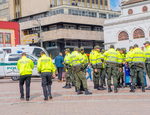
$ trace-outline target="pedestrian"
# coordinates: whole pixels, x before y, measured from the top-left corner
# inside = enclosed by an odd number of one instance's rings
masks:
[[[52,99],[51,90],[52,81],[52,77],[55,77],[55,73],[56,69],[53,63],[51,58],[46,56],[45,52],[43,51],[41,51],[40,54],[41,56],[38,61],[37,67],[38,73],[41,73],[42,83],[43,90],[44,96],[44,100],[47,101],[48,99],[48,92],[49,94],[49,98]],[[47,92],[47,88],[48,86],[48,90]]]
[[[83,70],[83,65],[82,64],[84,63],[84,59],[80,53],[79,52],[80,49],[77,47],[75,47],[74,50],[70,56],[70,59],[72,60],[70,60],[72,68],[76,81],[77,94],[80,95],[78,94],[82,94],[84,93],[80,91],[80,81],[82,81],[85,92],[85,95],[93,94],[89,92],[87,88],[87,83],[85,74]]]
[[[29,101],[30,95],[30,87],[32,72],[33,67],[34,69],[34,64],[32,60],[28,58],[27,57],[26,53],[22,53],[21,57],[22,57],[17,63],[17,67],[20,73],[20,78],[19,83],[21,96],[20,99],[24,99],[24,88],[23,87],[25,81],[26,83],[26,101]]]
[[[70,49],[66,48],[68,49],[65,49],[65,53],[64,64],[63,62],[64,66],[64,67],[66,71],[65,77],[66,81],[66,85],[62,88],[71,88],[71,84],[70,86],[71,82],[71,77],[70,79],[71,75],[71,71],[70,60]]]
[[[87,68],[87,71],[89,75],[86,79],[87,79],[88,81],[89,77],[92,82],[92,74],[91,76],[92,69],[90,65],[90,63]]]
[[[142,92],[145,92],[145,88],[144,77],[143,68],[144,70],[144,64],[146,59],[145,58],[145,53],[139,48],[137,44],[134,45],[134,49],[133,51],[127,60],[127,61],[131,61],[132,63],[131,70],[130,68],[130,73],[132,77],[132,84],[130,92],[135,92],[134,90],[135,84],[137,77],[137,75],[140,79],[140,81],[142,85]]]
[[[115,50],[114,47],[115,49],[114,45],[110,45],[110,49],[103,54],[105,58],[106,64],[106,70],[107,68],[106,72],[108,76],[107,82],[108,88],[108,92],[112,92],[111,85],[111,75],[113,77],[114,91],[116,94],[118,92],[117,89],[118,78],[117,77],[117,70],[118,58],[118,54]]]
[[[63,66],[64,59],[61,52],[59,54],[55,59],[55,64],[57,68],[58,74],[58,82],[62,82],[62,78]]]
[[[145,64],[146,68],[146,71],[148,75],[148,76],[150,80],[150,42],[148,41],[147,40],[144,44],[146,49],[145,52],[146,60]],[[150,85],[147,89],[146,87],[146,90],[150,90]]]

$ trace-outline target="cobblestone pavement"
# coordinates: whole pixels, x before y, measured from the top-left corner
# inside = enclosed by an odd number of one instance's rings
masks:
[[[77,95],[73,87],[70,89],[65,89],[61,88],[65,85],[65,82],[59,83],[58,84],[57,79],[56,77],[53,81],[52,87],[52,91],[53,99],[48,101],[43,101],[43,94],[41,84],[41,79],[39,78],[32,78],[31,87],[31,98],[29,102],[27,102],[24,100],[20,100],[19,85],[18,81],[13,81],[9,78],[4,78],[6,79],[0,79],[0,115],[71,115],[100,115],[98,114],[105,115],[145,115],[150,113],[150,91],[146,91],[144,94],[141,90],[142,89],[136,89],[134,94],[129,92],[129,88],[120,88],[118,92],[119,93],[109,93],[106,91],[100,91],[93,89],[93,83],[90,81],[88,81],[88,88],[93,94],[88,96],[84,95]]]

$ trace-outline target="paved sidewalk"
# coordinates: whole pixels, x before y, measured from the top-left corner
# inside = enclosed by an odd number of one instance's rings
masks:
[[[77,95],[73,87],[70,89],[65,89],[61,88],[65,85],[65,82],[61,83],[57,83],[57,79],[53,79],[52,90],[53,99],[48,101],[43,101],[43,94],[41,84],[41,79],[39,78],[32,78],[31,87],[31,98],[29,102],[27,102],[24,100],[20,100],[19,85],[18,81],[13,81],[10,79],[6,78],[0,80],[0,110],[1,114],[0,115],[33,115],[67,115],[100,115],[98,114],[105,115],[138,115],[145,115],[150,113],[150,91],[146,91],[144,94],[141,90],[142,89],[136,89],[136,93],[131,93],[129,92],[129,88],[120,88],[118,92],[119,93],[108,93],[106,89],[106,91],[100,91],[93,89],[93,83],[90,81],[88,81],[88,85],[89,91],[90,91],[94,94],[87,96],[83,94],[84,95]]]

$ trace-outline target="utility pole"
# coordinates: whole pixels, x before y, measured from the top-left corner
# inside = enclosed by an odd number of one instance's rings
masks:
[[[35,19],[38,23],[38,25],[40,29],[39,33],[40,31],[40,39],[41,47],[43,47],[43,43],[41,35],[42,31],[41,26],[41,20]],[[33,24],[36,25],[37,27],[37,24]]]

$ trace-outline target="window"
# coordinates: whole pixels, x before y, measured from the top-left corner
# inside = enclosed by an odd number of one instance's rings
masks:
[[[94,27],[94,31],[103,31],[103,27]]]
[[[55,24],[54,26],[50,26],[49,29],[50,30],[56,30],[57,28],[57,26]]]
[[[0,33],[0,43],[3,43],[3,33]]]
[[[128,36],[127,32],[123,31],[119,33],[118,37],[118,41],[129,40],[129,36]]]
[[[98,4],[98,0],[96,0],[96,4]]]
[[[78,46],[78,41],[76,40],[66,40],[66,46],[64,47],[73,47]]]
[[[92,4],[94,4],[94,0],[92,0]]]
[[[21,55],[19,54],[13,54],[9,55],[8,61],[16,61],[17,62],[21,57]]]
[[[100,0],[100,5],[103,5],[103,0]]]
[[[3,49],[3,51],[5,51],[7,53],[11,53],[11,49]]]
[[[35,62],[38,61],[33,57],[31,55],[27,54],[27,58],[31,59],[34,63]]]
[[[141,29],[136,29],[133,34],[133,39],[144,38],[145,38],[145,34],[143,30]]]
[[[47,42],[47,47],[56,47],[57,46],[57,42],[55,41],[49,41],[51,42]]]
[[[85,26],[80,26],[79,29],[82,30],[91,30],[91,27]]]
[[[91,48],[93,47],[93,43],[90,41],[82,41],[81,44],[82,47],[86,47]]]
[[[5,43],[11,44],[9,43],[11,43],[11,39],[10,34],[5,34]]]
[[[99,18],[103,18],[106,19],[107,18],[107,14],[105,14],[99,13]]]
[[[34,48],[33,53],[32,54],[38,57],[41,57],[40,52],[43,51],[42,49],[38,48]]]
[[[105,6],[107,6],[107,0],[105,0]]]
[[[65,29],[76,29],[76,25],[73,25],[65,24],[63,25]]]

